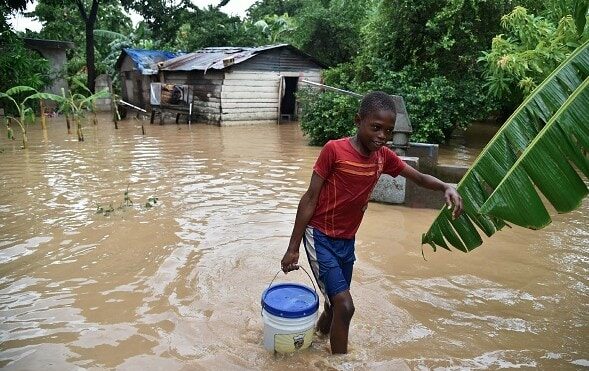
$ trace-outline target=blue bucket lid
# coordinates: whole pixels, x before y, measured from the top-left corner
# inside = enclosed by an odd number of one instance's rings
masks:
[[[292,283],[283,283],[274,285],[265,290],[262,295],[262,307],[269,313],[273,315],[285,318],[298,318],[308,316],[318,310],[319,303],[319,299],[315,291],[305,285]]]

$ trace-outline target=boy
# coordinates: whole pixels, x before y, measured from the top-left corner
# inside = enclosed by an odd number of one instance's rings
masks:
[[[355,258],[354,249],[354,238],[368,204],[368,200],[381,172],[394,176],[400,175],[426,188],[443,191],[448,207],[454,206],[453,217],[458,217],[462,211],[462,199],[453,187],[432,176],[423,174],[404,163],[398,156],[385,145],[392,134],[396,116],[393,98],[384,92],[372,92],[365,96],[355,117],[357,132],[354,137],[330,141],[324,146],[316,162],[308,190],[302,197],[298,206],[295,222],[288,248],[281,262],[281,268],[285,273],[298,269],[299,247],[303,240],[308,259],[316,280],[325,298],[325,309],[318,320],[317,327],[322,334],[329,334],[332,354],[347,353],[349,325],[354,312],[354,305],[349,291]]]

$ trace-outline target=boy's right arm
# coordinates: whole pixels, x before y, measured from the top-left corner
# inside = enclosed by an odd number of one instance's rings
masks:
[[[286,273],[293,270],[298,269],[299,248],[306,228],[314,213],[319,197],[320,192],[324,182],[324,179],[315,172],[313,172],[308,190],[306,192],[302,197],[299,203],[296,215],[295,222],[287,250],[281,262],[281,269]]]

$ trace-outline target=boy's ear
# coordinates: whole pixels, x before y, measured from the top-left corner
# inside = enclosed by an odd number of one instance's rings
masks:
[[[359,126],[361,122],[361,117],[359,113],[356,113],[354,120],[354,121],[357,127],[358,126]]]

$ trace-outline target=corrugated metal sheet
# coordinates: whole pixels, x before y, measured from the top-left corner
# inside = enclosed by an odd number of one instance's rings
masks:
[[[210,69],[215,70],[223,70],[232,66],[243,62],[257,55],[266,51],[281,48],[286,48],[308,59],[323,68],[323,65],[319,62],[295,48],[287,44],[277,44],[252,48],[242,47],[217,47],[207,48],[175,58],[171,59],[159,64],[160,70],[169,71],[186,71],[201,70],[205,72]]]
[[[116,64],[117,69],[125,54],[129,56],[132,60],[136,69],[142,74],[157,74],[157,63],[162,62],[182,55],[185,53],[179,53],[157,50],[148,50],[140,49],[124,48],[120,57]]]

